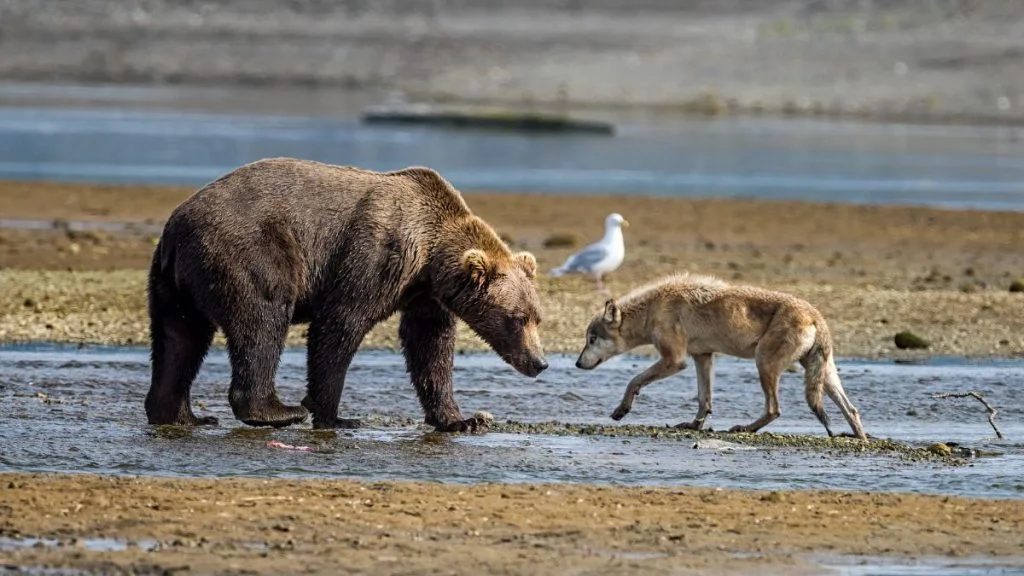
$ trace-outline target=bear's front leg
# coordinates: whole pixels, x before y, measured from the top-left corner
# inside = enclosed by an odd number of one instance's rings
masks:
[[[488,425],[482,417],[464,419],[453,394],[454,349],[456,337],[456,316],[430,297],[425,295],[417,297],[404,308],[400,321],[399,336],[402,343],[406,364],[425,415],[425,422],[443,432],[469,432],[484,431]]]

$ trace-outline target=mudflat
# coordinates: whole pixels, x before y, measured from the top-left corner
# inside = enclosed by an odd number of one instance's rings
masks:
[[[1020,566],[1024,561],[1019,536],[1024,527],[1024,507],[1012,502],[921,495],[815,491],[768,492],[691,488],[606,487],[582,485],[462,485],[402,482],[298,481],[226,478],[218,479],[114,478],[89,475],[33,475],[0,474],[3,498],[0,536],[18,541],[28,536],[55,540],[19,548],[0,547],[0,560],[8,565],[65,567],[110,573],[327,574],[346,573],[431,574],[474,573],[503,574],[696,574],[701,573],[820,574],[823,564],[844,562],[837,556],[939,557],[949,562],[983,556],[993,563]]]
[[[626,230],[626,262],[605,282],[615,295],[660,275],[688,270],[789,291],[819,307],[832,327],[840,357],[906,357],[949,354],[982,357],[1018,357],[1024,355],[1024,293],[1009,290],[1024,274],[1024,213],[778,201],[649,198],[645,197],[520,194],[465,191],[469,206],[494,226],[514,247],[533,250],[543,273],[603,233],[603,218],[612,211],[622,213],[631,224]],[[0,341],[56,341],[92,343],[146,343],[147,337],[145,273],[164,219],[194,188],[90,185],[6,181],[0,184],[3,218],[42,221],[40,229],[0,228]],[[587,319],[601,309],[606,296],[594,290],[592,279],[580,277],[551,278],[541,273],[544,347],[553,352],[578,353]],[[398,345],[395,319],[373,330],[364,345],[390,348]],[[894,344],[894,335],[907,329],[930,342],[925,350],[900,350]],[[458,346],[467,350],[482,350],[486,346],[462,324]],[[304,343],[304,326],[293,328],[289,344]]]
[[[711,488],[661,488],[557,484],[463,484],[236,478],[183,479],[6,473],[0,474],[0,563],[16,567],[48,566],[104,573],[171,574],[390,573],[597,574],[822,573],[824,564],[857,562],[860,556],[882,557],[884,561],[928,557],[951,563],[981,556],[993,563],[1024,565],[1019,535],[1024,527],[1024,507],[1017,501],[917,495],[808,491],[762,492]],[[626,263],[606,281],[615,295],[661,274],[688,270],[784,289],[807,298],[827,315],[841,356],[898,357],[935,354],[1018,357],[1024,353],[1024,294],[1009,291],[1010,282],[1024,275],[1024,214],[785,202],[507,194],[466,191],[467,202],[515,246],[534,250],[544,271],[601,234],[604,215],[615,210],[628,218]],[[8,182],[0,184],[1,217],[41,226],[0,228],[0,341],[146,343],[145,272],[163,220],[194,189]],[[587,320],[605,301],[588,278],[542,276],[543,338],[548,351],[578,352]],[[906,328],[932,341],[924,351],[897,351],[892,335]],[[370,333],[365,346],[396,346],[393,320]],[[462,326],[458,344],[465,349],[482,349],[484,345]],[[291,344],[303,344],[303,326],[293,329]]]

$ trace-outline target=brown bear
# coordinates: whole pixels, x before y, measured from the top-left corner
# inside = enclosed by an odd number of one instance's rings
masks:
[[[452,379],[457,317],[466,322],[504,361],[526,376],[535,377],[547,367],[539,338],[540,311],[535,279],[537,262],[530,252],[513,253],[486,222],[472,213],[459,192],[434,170],[417,166],[387,173],[290,158],[271,158],[241,166],[201,188],[171,213],[155,250],[148,279],[152,377],[144,407],[150,424],[216,425],[216,418],[197,418],[190,407],[190,390],[218,327],[225,333],[232,374],[228,399],[235,417],[248,425],[280,427],[304,421],[308,408],[315,429],[359,425],[337,416],[348,367],[368,330],[397,312],[401,314],[399,333],[406,363],[428,423],[441,431],[472,431],[486,425],[481,418],[464,418],[454,397]],[[277,396],[274,378],[290,324],[309,322],[307,358],[308,391],[300,406],[284,405]]]

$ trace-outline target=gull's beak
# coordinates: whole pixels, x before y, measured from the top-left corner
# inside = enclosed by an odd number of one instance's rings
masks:
[[[624,227],[629,227],[629,223],[627,220],[623,219],[621,224],[623,228]]]

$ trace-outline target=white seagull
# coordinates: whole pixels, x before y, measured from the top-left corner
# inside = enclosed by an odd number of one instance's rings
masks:
[[[587,246],[580,251],[572,255],[560,266],[549,271],[549,275],[557,277],[569,273],[593,274],[595,278],[597,291],[607,292],[602,283],[602,276],[617,269],[624,260],[625,251],[622,227],[629,227],[628,223],[619,213],[612,213],[605,218],[605,233],[601,240]]]

